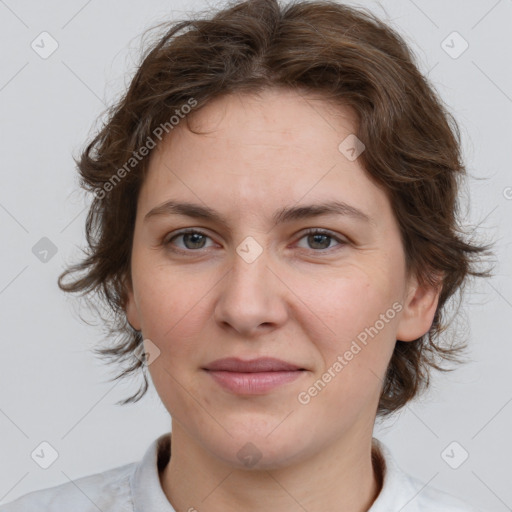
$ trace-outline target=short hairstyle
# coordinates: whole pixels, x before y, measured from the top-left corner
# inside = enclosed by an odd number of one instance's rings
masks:
[[[94,194],[86,221],[87,255],[81,262],[69,266],[58,278],[59,287],[65,292],[79,292],[94,306],[92,298],[97,296],[108,313],[103,320],[107,326],[109,345],[94,351],[111,361],[129,363],[114,379],[141,372],[144,381],[137,393],[118,403],[123,404],[140,400],[147,390],[148,382],[144,362],[139,356],[143,342],[142,334],[131,327],[126,318],[126,284],[131,282],[130,262],[138,194],[148,167],[149,158],[140,157],[164,131],[170,134],[177,119],[194,107],[194,113],[211,100],[232,93],[257,93],[267,88],[283,87],[302,93],[312,93],[334,105],[351,106],[358,117],[355,134],[367,148],[357,158],[369,178],[386,192],[400,229],[408,277],[413,273],[422,285],[443,286],[430,331],[414,341],[397,341],[382,386],[377,412],[381,417],[399,409],[428,386],[431,368],[446,371],[444,361],[459,362],[468,342],[461,339],[441,340],[440,334],[448,328],[447,310],[451,297],[462,291],[471,276],[490,277],[490,271],[477,268],[492,245],[479,245],[462,230],[458,219],[460,181],[466,173],[461,156],[459,127],[425,77],[421,74],[410,49],[398,33],[366,9],[349,7],[332,1],[294,1],[282,6],[275,0],[250,0],[228,4],[222,10],[163,25],[165,30],[142,56],[141,62],[123,97],[109,109],[107,119],[76,160],[83,189]],[[82,273],[66,284],[65,276]]]

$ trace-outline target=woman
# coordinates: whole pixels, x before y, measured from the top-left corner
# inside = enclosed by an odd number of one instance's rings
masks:
[[[427,386],[430,368],[442,369],[438,359],[457,360],[461,346],[444,347],[440,341],[446,303],[471,276],[488,276],[475,265],[488,248],[463,239],[456,218],[458,180],[464,173],[456,124],[420,72],[402,38],[369,13],[332,2],[302,2],[280,7],[275,0],[248,0],[202,19],[174,24],[145,57],[126,94],[113,109],[108,122],[86,148],[78,164],[85,188],[95,194],[87,222],[89,257],[60,276],[59,284],[64,291],[99,293],[114,314],[111,330],[119,335],[115,346],[99,350],[102,355],[131,362],[128,373],[148,369],[162,401],[172,417],[172,434],[163,435],[152,444],[141,461],[27,495],[6,506],[3,510],[202,511],[259,510],[428,511],[471,511],[471,506],[404,473],[395,463],[387,447],[372,436],[375,419],[399,410]],[[63,278],[77,270],[86,273],[67,284]],[[139,400],[147,389],[147,385],[123,403]]]

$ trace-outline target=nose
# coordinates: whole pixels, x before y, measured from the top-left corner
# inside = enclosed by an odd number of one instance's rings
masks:
[[[236,252],[234,256],[232,267],[223,278],[219,284],[217,301],[214,313],[215,320],[223,329],[231,330],[245,337],[253,337],[260,333],[268,332],[277,328],[285,322],[287,317],[286,296],[288,289],[279,277],[277,272],[270,268],[271,262],[265,249],[257,259],[249,263]]]

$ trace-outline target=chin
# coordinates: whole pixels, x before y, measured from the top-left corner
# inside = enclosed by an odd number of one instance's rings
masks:
[[[215,438],[203,439],[202,444],[208,446],[210,452],[226,464],[244,470],[271,470],[286,467],[305,455],[305,444],[309,441],[302,435],[292,436],[288,428],[278,432],[279,428],[275,429],[278,422],[271,427],[266,427],[263,431],[251,428],[252,424],[244,424],[244,428],[232,429],[225,425],[232,436],[223,431],[221,439]],[[311,446],[311,452],[315,447]]]

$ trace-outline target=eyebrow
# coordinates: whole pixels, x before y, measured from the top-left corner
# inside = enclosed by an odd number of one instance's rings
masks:
[[[369,224],[374,225],[374,220],[368,214],[357,208],[349,204],[342,201],[331,201],[329,202],[299,206],[285,207],[275,212],[272,219],[275,224],[283,223],[326,215],[344,215]],[[210,207],[192,203],[169,200],[157,206],[151,210],[145,215],[144,220],[145,221],[158,216],[175,215],[181,215],[204,220],[209,220],[215,223],[228,227],[229,223],[225,217]]]

